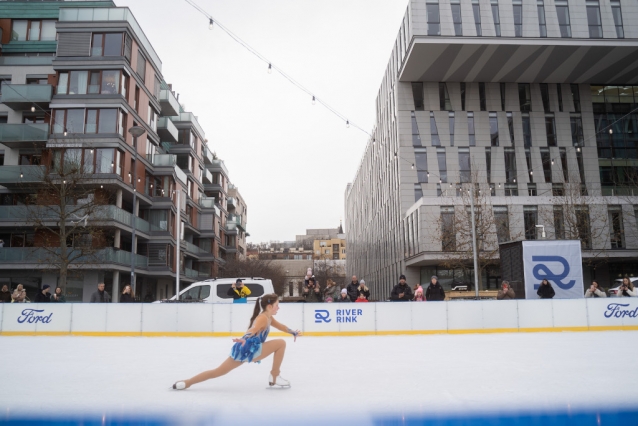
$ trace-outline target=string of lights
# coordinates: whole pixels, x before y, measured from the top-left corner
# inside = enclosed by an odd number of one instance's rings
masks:
[[[341,113],[311,91],[256,50],[226,27],[192,0],[184,0],[208,19],[210,31],[217,26],[235,41],[251,53],[261,61],[268,65],[267,71],[270,75],[273,70],[277,72],[292,84],[310,97],[312,105],[319,103],[338,118],[345,122],[347,128],[352,127],[357,129],[371,137],[371,134],[352,121],[345,115]]]

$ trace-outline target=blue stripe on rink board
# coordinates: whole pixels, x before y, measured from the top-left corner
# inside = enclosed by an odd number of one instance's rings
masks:
[[[451,416],[442,415],[416,416],[411,415],[399,416],[380,416],[373,418],[373,424],[377,426],[460,426],[592,426],[633,426],[638,425],[638,409],[634,410],[602,411],[558,413],[536,413],[526,412],[506,414],[457,415]]]

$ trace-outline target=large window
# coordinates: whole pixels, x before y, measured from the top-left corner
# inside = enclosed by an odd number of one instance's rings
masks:
[[[473,112],[468,112],[467,115],[468,127],[469,141],[469,145],[471,146],[475,146],[476,144],[475,129],[474,116]]]
[[[489,115],[490,130],[490,134],[491,146],[499,146],[499,133],[497,113],[495,112],[490,112]]]
[[[529,180],[532,184],[534,182],[533,169],[532,161],[531,156],[531,150],[527,147],[524,152],[525,152],[525,157],[527,169],[529,176]]]
[[[437,160],[439,168],[439,172],[440,182],[438,183],[447,183],[447,172],[446,157],[445,148],[441,147],[437,149]]]
[[[559,25],[561,37],[566,38],[570,38],[571,36],[570,16],[569,11],[568,0],[556,0],[555,2]]]
[[[553,210],[554,228],[555,239],[565,239],[565,230],[564,215],[562,206],[554,206]]]
[[[53,114],[52,133],[57,134],[71,133],[72,134],[92,134],[99,133],[103,134],[114,133],[124,134],[126,123],[126,114],[114,108],[110,109],[56,109]]]
[[[552,115],[545,115],[545,123],[548,146],[557,146],[556,129],[555,122],[555,118],[552,113]]]
[[[74,149],[52,150],[52,171],[59,173],[64,170],[67,174],[73,169],[81,170],[81,173],[90,174],[110,174],[114,173],[122,176],[122,171],[121,162],[123,157],[123,153],[117,149],[109,148],[104,149]]]
[[[509,221],[508,209],[507,206],[494,206],[493,209],[494,220],[496,228],[497,236],[498,243],[502,243],[510,240]]]
[[[423,82],[412,82],[412,91],[413,95],[414,107],[416,111],[420,111],[424,110],[424,103]]]
[[[513,0],[513,15],[514,19],[515,37],[523,37],[523,21],[522,14],[523,16],[522,5],[522,0]]]
[[[506,177],[506,183],[516,183],[517,170],[516,161],[515,148],[504,148],[504,157]]]
[[[477,36],[482,36],[482,29],[481,22],[480,7],[479,0],[472,0],[472,7],[475,24]]]
[[[458,148],[459,164],[459,174],[461,183],[467,183],[471,181],[471,164],[469,148]]]
[[[123,56],[123,33],[95,33],[92,35],[91,52],[91,56]]]
[[[479,82],[479,90],[480,110],[482,111],[486,111],[486,98],[485,83]]]
[[[552,167],[551,169],[552,161],[550,155],[549,148],[540,148],[541,162],[542,162],[544,178],[546,183],[552,183]]]
[[[456,250],[456,236],[454,208],[453,206],[441,206],[441,231],[442,251],[447,252]]]
[[[623,218],[621,206],[613,206],[609,205],[608,209],[609,226],[610,234],[611,249],[620,249],[625,248],[624,232],[623,223]]]
[[[537,227],[536,229],[538,212],[537,211],[537,206],[523,206],[524,218],[524,223],[525,239],[530,240],[537,240]]]
[[[502,111],[505,111],[506,101],[506,84],[504,83],[500,83],[500,91],[501,103]]]
[[[519,96],[520,112],[531,112],[531,93],[530,84],[526,83],[519,83],[518,86],[519,92]]]
[[[549,88],[548,84],[544,83],[540,83],[540,88],[542,100],[544,111],[545,113],[551,112],[550,101],[549,92]]]
[[[418,182],[423,183],[428,183],[428,174],[429,176],[428,170],[427,153],[426,148],[415,148],[415,162]]]
[[[539,24],[540,37],[547,37],[547,30],[545,12],[544,4],[544,0],[537,0],[537,8]]]
[[[561,164],[562,169],[563,173],[564,182],[569,182],[569,171],[568,167],[567,158],[566,148],[559,148],[559,152]]]
[[[570,90],[572,95],[574,107],[574,112],[581,112],[580,97],[579,88],[578,84],[570,84]]]
[[[423,197],[423,191],[420,183],[416,183],[418,184],[414,184],[414,185],[415,203]]]
[[[11,41],[55,41],[56,37],[56,30],[55,28],[56,20],[13,20],[12,22]]]
[[[435,117],[433,112],[431,110],[430,115],[430,124],[431,138],[431,142],[432,146],[441,146],[438,130],[436,123]]]
[[[462,20],[461,7],[460,0],[451,0],[451,6],[454,28],[455,32],[455,36],[463,36],[462,27]]]
[[[146,59],[141,50],[142,49],[138,49],[137,65],[136,72],[143,82],[145,81],[146,69]]]
[[[529,114],[523,114],[522,117],[522,123],[523,137],[524,147],[530,147],[532,143],[531,127],[531,123]]]
[[[576,230],[578,235],[578,239],[580,239],[582,249],[591,249],[592,245],[589,210],[588,206],[575,206],[576,226]]]
[[[514,128],[513,117],[512,112],[507,112],[506,114],[510,139],[511,145],[514,146],[515,139],[514,134]]]
[[[586,5],[587,15],[589,31],[589,38],[602,38],[603,36],[599,2],[598,0],[587,0]]]
[[[461,101],[462,111],[465,111],[466,90],[466,83],[462,82],[460,83],[460,87]]]
[[[611,5],[612,13],[616,30],[617,38],[624,38],[624,33],[622,16],[620,0],[611,0]]]
[[[422,146],[422,142],[421,140],[415,113],[414,111],[411,111],[411,120],[412,134],[412,138],[413,146]]]
[[[452,108],[448,91],[446,83],[439,83],[439,90],[440,110],[445,111],[450,111],[453,109]]]
[[[582,118],[579,116],[571,116],[570,121],[572,137],[572,145],[578,147],[583,146],[584,142],[583,133]]]
[[[495,26],[495,34],[497,37],[501,37],[500,18],[498,0],[490,0],[491,8],[494,22]]]
[[[58,78],[57,93],[62,95],[66,94],[70,95],[83,94],[119,94],[126,95],[125,89],[127,76],[119,70],[83,71],[76,71],[60,72]]]
[[[454,134],[455,120],[455,113],[453,112],[449,112],[448,115],[449,124],[450,136],[450,146],[454,146],[454,138],[455,132]]]
[[[492,167],[491,160],[492,154],[490,146],[485,148],[486,164],[486,172],[487,182],[490,183],[491,181],[491,175]]]
[[[427,22],[427,34],[430,36],[437,36],[441,35],[441,28],[440,21],[439,6],[438,2],[426,2]]]

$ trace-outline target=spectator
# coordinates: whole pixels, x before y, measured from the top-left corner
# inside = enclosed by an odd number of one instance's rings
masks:
[[[635,289],[633,284],[629,278],[625,277],[623,280],[621,285],[616,293],[617,298],[618,297],[637,297],[638,295],[638,291]]]
[[[11,293],[7,285],[3,285],[1,290],[0,293],[0,303],[11,303],[12,297],[11,298]]]
[[[133,294],[132,287],[129,285],[125,285],[125,286],[120,297],[120,303],[132,303],[136,302],[135,298]]]
[[[414,301],[426,301],[423,290],[422,286],[420,284],[416,284],[414,288]]]
[[[404,302],[409,301],[413,298],[413,294],[411,288],[407,284],[405,275],[401,275],[398,284],[394,286],[391,292],[391,301],[397,301]]]
[[[98,290],[92,294],[90,299],[90,303],[109,303],[111,302],[111,298],[109,294],[105,290],[105,284],[103,283],[99,283],[98,286]]]
[[[360,293],[358,297],[355,302],[368,302],[368,300],[364,294],[365,293]]]
[[[369,288],[365,285],[365,281],[362,279],[361,281],[360,279],[358,290],[358,295],[359,297],[362,293],[367,301],[368,299],[369,301],[370,293]]]
[[[62,293],[62,288],[58,287],[56,287],[56,288],[53,295],[51,295],[51,302],[56,303],[63,303],[67,302],[65,297]]]
[[[599,298],[605,298],[607,297],[606,293],[602,290],[600,288],[599,284],[595,279],[592,283],[592,284],[585,294],[585,298],[592,298],[590,297]]]
[[[27,299],[26,292],[24,289],[22,284],[18,284],[12,295],[13,302],[16,303],[24,303]]]
[[[150,291],[150,289],[145,296],[144,299],[144,303],[150,303],[154,302],[154,298]]]
[[[328,279],[326,288],[324,291],[324,302],[330,303],[333,302],[337,301],[337,300],[340,296],[340,291],[339,287],[336,286],[334,281],[330,279]]]
[[[555,292],[553,288],[547,279],[543,279],[540,286],[539,287],[537,292],[538,296],[542,299],[550,299],[554,297],[555,296]]]
[[[510,300],[515,299],[515,293],[514,291],[507,280],[503,280],[502,283],[502,288],[498,291],[497,296],[497,300]]]
[[[355,274],[354,276],[353,274],[350,285],[349,283],[347,287],[347,292],[348,296],[353,303],[358,297],[359,292],[358,287],[359,289],[359,283]]]
[[[437,275],[433,275],[431,278],[431,281],[426,291],[425,296],[427,301],[441,301],[445,300],[445,292],[441,285],[439,284]]]
[[[44,284],[40,292],[37,293],[35,299],[35,303],[49,303],[51,302],[50,297],[50,285],[46,284]]]
[[[303,292],[303,296],[306,300],[306,302],[313,303],[318,303],[322,302],[322,297],[320,287],[318,286],[314,277],[309,277],[308,284],[304,287]]]
[[[351,303],[351,301],[348,295],[347,289],[342,289],[340,293],[340,298],[336,300],[336,302],[343,303]]]
[[[235,284],[228,290],[227,295],[233,297],[233,303],[247,303],[247,298],[251,293],[250,289],[243,285],[243,281],[241,279],[237,279]]]

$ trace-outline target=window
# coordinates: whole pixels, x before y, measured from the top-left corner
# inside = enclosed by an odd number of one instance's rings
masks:
[[[427,155],[426,148],[415,148],[415,162],[418,182],[423,183],[428,183],[428,177],[429,173],[428,172]]]
[[[509,221],[508,211],[507,206],[494,206],[493,209],[494,220],[496,228],[497,236],[498,243],[502,243],[510,240]]]
[[[528,240],[537,240],[537,233],[536,229],[537,221],[537,206],[523,206],[524,218],[524,222],[525,238]]]
[[[522,37],[523,33],[522,26],[523,28],[522,7],[522,0],[513,0],[513,15],[514,19],[515,37]]]
[[[513,117],[512,112],[507,112],[506,114],[508,126],[509,133],[510,137],[510,141],[512,146],[514,145],[515,138],[514,137],[514,132]]]
[[[599,2],[598,0],[587,0],[586,3],[587,16],[589,29],[589,38],[602,38],[603,36]]]
[[[590,221],[589,210],[587,206],[575,206],[576,225],[578,236],[581,242],[581,247],[584,249],[591,249],[591,236]]]
[[[620,249],[625,248],[624,234],[623,227],[623,219],[621,206],[613,206],[609,205],[608,209],[609,226],[610,234],[611,249]]]
[[[26,41],[28,32],[29,22],[28,20],[13,20],[12,23],[11,41]]]
[[[71,71],[69,81],[69,90],[68,94],[72,95],[79,94],[87,94],[88,71]]]
[[[559,25],[560,29],[561,37],[566,38],[570,38],[571,36],[570,17],[568,4],[568,0],[556,0],[555,2]]]
[[[462,111],[465,111],[465,107],[466,91],[466,83],[462,82],[460,83],[461,101]]]
[[[531,112],[531,97],[530,84],[526,83],[519,83],[518,86],[519,91],[519,95],[520,111],[523,112]]]
[[[618,38],[624,38],[623,22],[622,17],[621,9],[620,0],[611,0],[611,8],[617,35]]]
[[[447,174],[446,157],[445,148],[437,148],[437,160],[439,168],[440,183],[447,183]]]
[[[552,159],[551,161],[550,153],[548,148],[541,148],[540,151],[541,159],[543,170],[545,181],[547,183],[552,183],[552,172],[551,165]]]
[[[432,36],[437,36],[441,35],[440,28],[441,30],[440,21],[439,6],[438,2],[426,2],[427,24],[427,35]]]
[[[412,82],[412,90],[414,103],[414,107],[416,111],[423,111],[424,109],[423,83],[419,82]]]
[[[545,112],[551,112],[550,103],[549,93],[549,89],[548,84],[544,83],[541,83],[540,86],[541,93],[544,111]]]
[[[578,84],[570,84],[570,88],[573,100],[574,106],[574,111],[577,112],[581,112],[580,101],[579,87]]]
[[[446,252],[455,251],[456,249],[456,236],[454,210],[454,206],[441,206],[441,229],[442,251]]]
[[[146,59],[141,50],[142,49],[138,49],[137,65],[136,72],[143,82],[145,81],[146,69]]]
[[[513,183],[506,183],[504,186],[505,196],[518,196],[518,189],[517,184]]]
[[[559,112],[563,112],[563,104],[562,91],[562,87],[560,83],[556,85],[557,90],[558,102],[559,108]]]
[[[531,152],[529,148],[525,149],[525,154],[526,164],[530,182],[533,182],[533,169],[531,157]]]
[[[55,20],[13,20],[12,22],[11,41],[54,41],[56,38]]]
[[[418,184],[414,184],[414,185],[415,203],[423,197],[423,193],[421,185],[421,184],[416,183]]]
[[[537,185],[534,183],[528,183],[527,186],[528,192],[528,196],[537,196]]]
[[[491,182],[491,171],[492,167],[491,162],[491,148],[486,146],[485,151],[486,161],[487,181],[488,183]]]
[[[490,0],[491,8],[494,22],[495,26],[495,34],[498,38],[499,37],[501,36],[499,11],[498,0]]]
[[[474,117],[473,112],[468,112],[467,115],[468,127],[469,141],[469,145],[471,146],[476,146],[475,130]]]
[[[125,123],[124,118],[126,115],[117,109],[114,108],[110,109],[60,109],[54,110],[54,118],[52,124],[52,133],[57,134],[66,132],[79,134],[84,133],[88,134],[103,133],[116,133],[123,134]]]
[[[496,112],[490,112],[489,114],[490,132],[491,146],[499,146],[499,136],[498,121]]]
[[[540,37],[547,37],[546,17],[545,16],[544,1],[542,0],[537,0],[537,7],[538,17],[539,23]]]
[[[451,111],[448,115],[449,119],[450,140],[450,146],[454,146],[454,135],[455,117],[455,113]]]
[[[581,194],[583,195],[587,195],[586,192],[586,183],[584,169],[584,164],[582,152],[581,150],[577,149],[576,155],[577,163],[579,170],[579,175],[581,183]]]
[[[502,111],[505,111],[506,97],[506,93],[505,95],[506,89],[506,84],[504,83],[500,83],[500,91],[501,103]]]
[[[140,98],[140,89],[136,84],[135,88],[134,97],[134,108],[139,114]]]
[[[479,90],[480,106],[480,110],[482,111],[486,111],[486,98],[485,87],[485,83],[479,83]]]
[[[517,170],[516,163],[516,157],[514,148],[504,148],[504,160],[506,176],[506,183],[516,183]]]
[[[522,117],[522,126],[524,141],[524,147],[530,147],[532,143],[531,132],[531,124],[529,114],[523,114]]]
[[[472,0],[472,7],[475,24],[476,30],[476,35],[478,36],[482,36],[481,18],[480,13],[480,7],[479,0]]]
[[[580,116],[571,116],[570,119],[572,138],[572,145],[578,147],[583,146],[584,142],[583,132],[582,119]]]
[[[453,109],[452,108],[449,95],[447,88],[446,83],[439,83],[439,90],[440,106],[440,110],[445,111],[450,111]]]
[[[430,120],[431,140],[432,146],[440,146],[440,140],[434,114],[431,110],[430,115]]]
[[[555,239],[559,239],[560,240],[565,239],[565,232],[564,215],[562,206],[554,206],[553,210],[554,226]]]
[[[148,105],[147,114],[147,122],[153,131],[157,132],[157,114],[151,104]]]
[[[545,115],[545,123],[548,146],[557,146],[556,133],[555,123],[555,119],[553,115]]]
[[[560,196],[564,196],[564,185],[561,183],[556,183],[552,184],[552,195],[557,197]]]
[[[123,33],[95,33],[92,35],[91,56],[122,56],[123,40]]]
[[[123,85],[121,82],[122,78],[120,70],[105,70],[103,71],[79,71],[61,72],[58,79],[57,94],[67,94],[71,95],[80,94],[119,94]]]
[[[460,0],[451,0],[451,6],[454,28],[455,32],[455,36],[463,36],[462,29],[462,22],[461,7]]]
[[[471,181],[471,168],[470,155],[469,148],[458,148],[459,164],[459,174],[461,183],[467,183]]]
[[[560,157],[561,165],[563,172],[564,182],[569,182],[569,174],[567,160],[566,148],[559,148],[559,153]]]
[[[413,146],[422,146],[422,142],[420,136],[418,127],[417,122],[414,111],[411,111],[411,116],[412,134],[412,138]]]

